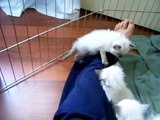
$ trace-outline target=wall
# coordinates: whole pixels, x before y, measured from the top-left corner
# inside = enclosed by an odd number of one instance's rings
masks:
[[[136,24],[159,31],[160,31],[160,0],[81,0],[81,4],[82,8],[93,11],[96,11],[103,10],[103,14],[116,18],[123,20],[126,18],[129,18],[134,20]]]

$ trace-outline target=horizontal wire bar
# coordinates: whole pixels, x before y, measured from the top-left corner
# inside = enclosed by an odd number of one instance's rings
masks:
[[[1,93],[15,86],[24,81],[30,77],[34,75],[38,72],[39,72],[45,68],[46,67],[48,67],[46,66],[52,63],[52,62],[60,58],[69,52],[68,50],[67,52],[65,52],[52,59],[47,62],[36,68],[32,71],[28,73],[23,77],[19,78],[16,82],[10,83],[12,84],[7,85],[7,87],[5,87],[1,89],[0,88],[0,93]]]
[[[15,44],[6,48],[2,50],[0,50],[0,53],[4,52],[17,46],[32,40],[35,38],[47,33],[56,29],[60,28],[73,22],[84,18],[93,14],[102,12],[103,11],[116,11],[131,12],[139,12],[154,13],[160,13],[160,12],[143,11],[138,11],[132,10],[134,11],[128,10],[120,10],[104,9],[100,9],[102,10],[95,11],[91,11],[91,13],[85,15],[70,21],[57,26],[49,29],[43,32],[39,33],[38,34],[31,37]],[[32,71],[28,73],[24,76],[20,78],[15,82],[11,84],[4,88],[0,89],[0,93],[1,92],[5,91],[20,83],[24,81],[28,78],[35,74],[39,71],[41,71],[41,69],[52,63],[54,61],[61,57],[68,52],[68,51],[64,53],[63,53],[52,59],[48,61],[40,66],[36,68]]]
[[[138,11],[134,10],[120,10],[108,9],[104,9],[100,11],[108,11],[113,12],[113,11],[126,12],[139,12],[152,13],[160,13],[160,12],[155,11],[157,12],[151,11],[146,11],[136,10]]]
[[[65,23],[55,27],[51,28],[50,29],[40,33],[31,37],[24,40],[13,45],[8,47],[1,50],[0,49],[0,53],[4,52],[17,46],[29,41],[39,36],[43,35],[48,32],[52,31],[58,28],[62,27],[71,23],[75,21],[86,17],[93,14],[98,13],[104,11],[102,12],[107,11],[115,11],[130,12],[139,12],[154,13],[160,13],[160,12],[156,12],[146,11],[138,11],[132,10],[134,11],[126,10],[116,10],[112,9],[114,10],[110,9],[100,9],[102,10],[95,11],[93,12],[92,10],[92,12],[88,14],[78,18]]]
[[[70,21],[62,24],[58,26],[51,28],[50,29],[45,31],[33,36],[22,41],[15,44],[4,49],[0,50],[0,53],[4,52],[15,47],[24,43],[30,41],[35,38],[39,36],[44,35],[46,33],[54,30],[60,28],[73,22],[86,17],[92,14],[94,14],[98,12],[99,12],[101,11],[97,11],[93,12],[83,16]]]

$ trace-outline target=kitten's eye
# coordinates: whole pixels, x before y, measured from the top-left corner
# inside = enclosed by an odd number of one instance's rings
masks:
[[[132,42],[131,44],[130,42],[129,47],[134,48],[135,48],[135,46]]]

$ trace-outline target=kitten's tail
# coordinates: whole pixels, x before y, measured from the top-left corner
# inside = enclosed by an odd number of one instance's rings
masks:
[[[78,44],[74,43],[71,49],[63,58],[63,60],[64,60],[71,56],[77,49],[77,45]]]

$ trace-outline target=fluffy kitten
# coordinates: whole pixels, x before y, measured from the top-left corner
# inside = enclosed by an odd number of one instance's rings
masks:
[[[115,106],[116,116],[118,120],[160,120],[160,115],[155,113],[151,113],[151,111],[149,111],[149,105],[146,104],[142,104],[136,100],[132,99],[125,99],[121,101]]]
[[[98,74],[102,87],[105,92],[106,96],[107,96],[108,100],[113,102],[113,104],[116,104],[123,99],[127,99],[126,98],[130,99],[134,99],[134,95],[132,93],[126,85],[126,84],[124,80],[124,74],[123,70],[121,66],[117,64],[113,65],[109,67],[105,68],[101,70],[96,70],[97,75]]]
[[[155,114],[151,116],[150,120],[160,120],[160,114]]]
[[[118,120],[147,120],[149,119],[145,119],[145,114],[147,111],[149,106],[148,105],[139,103],[137,100],[125,99],[119,102],[118,103],[115,108],[116,114]]]
[[[109,52],[114,55],[118,57],[126,54],[131,50],[129,49],[134,48],[134,44],[125,37],[125,35],[119,32],[107,30],[95,30],[77,39],[73,44],[71,49],[68,54],[64,56],[64,60],[65,59],[69,57],[75,52],[76,52],[77,50],[78,54],[75,60],[80,62],[85,55],[93,55],[98,53],[99,52],[100,52],[102,60],[102,63],[106,65],[107,64],[108,64],[107,58],[105,52]]]

